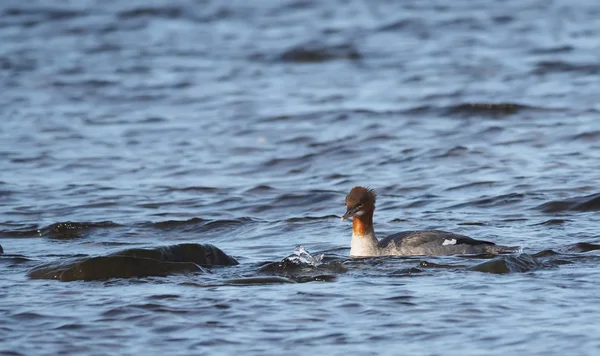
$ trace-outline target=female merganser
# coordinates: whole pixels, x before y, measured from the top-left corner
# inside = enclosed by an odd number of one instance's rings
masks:
[[[388,236],[380,241],[376,238],[373,226],[373,215],[375,208],[376,194],[374,190],[358,186],[351,189],[345,200],[347,210],[341,219],[343,221],[348,218],[353,217],[353,229],[350,256],[355,257],[387,256],[394,255],[437,255],[498,253],[519,251],[519,247],[511,247],[496,245],[492,242],[476,240],[466,236],[438,230],[406,231]]]

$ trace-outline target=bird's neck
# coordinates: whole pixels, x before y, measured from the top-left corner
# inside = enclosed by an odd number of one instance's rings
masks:
[[[363,257],[375,256],[379,255],[379,250],[378,241],[375,235],[373,224],[373,212],[369,212],[359,216],[353,216],[353,232],[351,246],[350,256]]]
[[[373,211],[365,212],[362,216],[353,216],[353,236],[365,236],[370,235],[375,236],[373,225]]]

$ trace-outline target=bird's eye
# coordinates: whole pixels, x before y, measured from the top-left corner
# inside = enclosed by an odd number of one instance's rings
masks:
[[[362,203],[360,203],[356,205],[357,210],[358,209],[362,208]]]

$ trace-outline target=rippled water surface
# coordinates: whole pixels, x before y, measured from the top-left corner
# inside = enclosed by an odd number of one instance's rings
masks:
[[[6,1],[0,4],[0,243],[0,353],[14,355],[139,353],[206,354],[409,354],[414,355],[597,354],[600,348],[598,224],[600,205],[600,80],[600,4],[596,1],[184,1]],[[402,230],[437,228],[523,248],[523,254],[510,256],[391,257],[348,260],[351,226],[340,221],[345,195],[354,184],[374,187],[379,194],[375,223],[379,237]],[[213,244],[238,260],[240,265],[188,270],[138,278],[67,282],[27,277],[34,266],[114,254],[120,250],[192,243]],[[301,244],[311,255],[294,250]]]

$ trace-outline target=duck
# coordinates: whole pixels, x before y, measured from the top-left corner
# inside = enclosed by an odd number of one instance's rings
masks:
[[[340,219],[343,221],[352,217],[352,235],[350,257],[401,256],[431,256],[465,254],[497,254],[518,252],[520,247],[501,246],[489,241],[477,240],[467,236],[439,230],[427,230],[405,231],[390,235],[381,240],[376,237],[373,224],[373,217],[377,195],[375,190],[360,186],[354,186],[345,198],[346,212]]]

